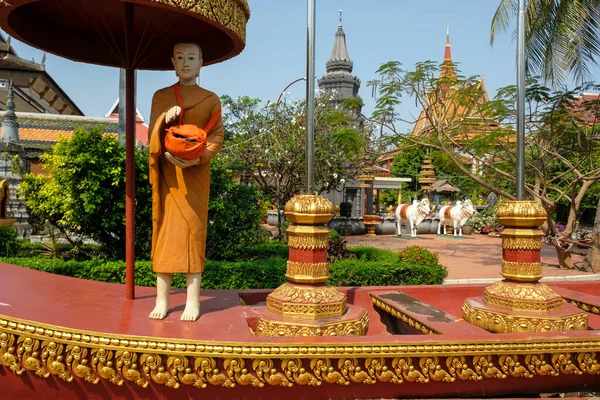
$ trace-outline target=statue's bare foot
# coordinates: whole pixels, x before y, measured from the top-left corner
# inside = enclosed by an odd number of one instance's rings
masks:
[[[200,314],[200,307],[199,303],[195,304],[186,304],[186,306],[182,315],[180,319],[182,321],[188,321],[192,322],[197,320],[199,318]]]
[[[155,307],[152,311],[149,316],[149,318],[154,319],[164,319],[166,316],[168,312],[168,303],[164,302],[157,302]]]

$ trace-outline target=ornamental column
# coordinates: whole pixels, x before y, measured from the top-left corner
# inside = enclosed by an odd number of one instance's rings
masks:
[[[501,273],[505,279],[484,289],[484,296],[467,299],[462,307],[464,320],[491,332],[500,333],[586,330],[588,326],[588,314],[565,301],[547,285],[538,282],[542,277],[541,253],[543,232],[539,228],[546,219],[546,211],[537,201],[522,200],[520,201],[509,201],[499,208],[496,215],[499,221],[507,227],[502,231],[502,262]]]
[[[326,286],[326,282],[329,278],[329,265],[327,261],[327,251],[329,243],[329,229],[323,225],[333,217],[333,205],[324,196],[308,195],[295,195],[285,206],[285,216],[293,225],[287,229],[288,237],[289,256],[286,275],[288,282],[279,287],[266,297],[266,310],[258,310],[260,315],[255,334],[259,336],[282,337],[305,336],[330,336],[365,335],[368,328],[368,319],[365,309],[346,303],[346,295],[334,287]]]

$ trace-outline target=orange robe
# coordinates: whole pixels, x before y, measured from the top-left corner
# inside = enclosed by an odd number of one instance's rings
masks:
[[[210,184],[210,160],[221,149],[223,141],[223,126],[221,117],[207,136],[207,147],[199,164],[182,169],[169,162],[164,155],[164,139],[166,131],[165,114],[172,107],[178,105],[174,85],[155,92],[152,103],[149,132],[150,154],[150,181],[152,188],[152,216],[153,220],[152,251],[153,270],[158,273],[202,273],[204,269]],[[204,129],[212,115],[222,106],[217,95],[195,85],[193,86],[179,86],[184,108],[183,124],[193,124]],[[179,123],[175,120],[171,125]]]

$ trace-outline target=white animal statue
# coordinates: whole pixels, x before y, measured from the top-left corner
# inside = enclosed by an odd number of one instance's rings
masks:
[[[453,225],[453,236],[457,236],[458,231],[458,236],[462,236],[462,227],[466,222],[470,218],[476,213],[476,211],[470,199],[464,201],[466,202],[457,201],[455,206],[447,205],[440,208],[439,214],[440,222],[439,222],[437,234],[440,235],[440,229],[445,236],[445,229],[446,225]]]
[[[430,216],[431,212],[429,199],[425,198],[421,200],[414,200],[412,204],[400,204],[396,209],[395,213],[397,224],[397,236],[402,236],[401,229],[401,221],[409,221],[411,232],[411,237],[416,237],[417,227],[426,217]]]

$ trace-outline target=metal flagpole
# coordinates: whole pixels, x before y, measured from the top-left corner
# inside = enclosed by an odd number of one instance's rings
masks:
[[[525,192],[525,100],[525,64],[526,60],[525,53],[525,0],[519,0],[518,24],[517,31],[517,153],[516,190],[517,200],[524,200]]]
[[[306,136],[307,140],[306,155],[306,194],[311,194],[313,190],[313,175],[314,135],[314,114],[315,92],[315,4],[315,0],[308,0],[307,44],[307,68],[306,103]]]

